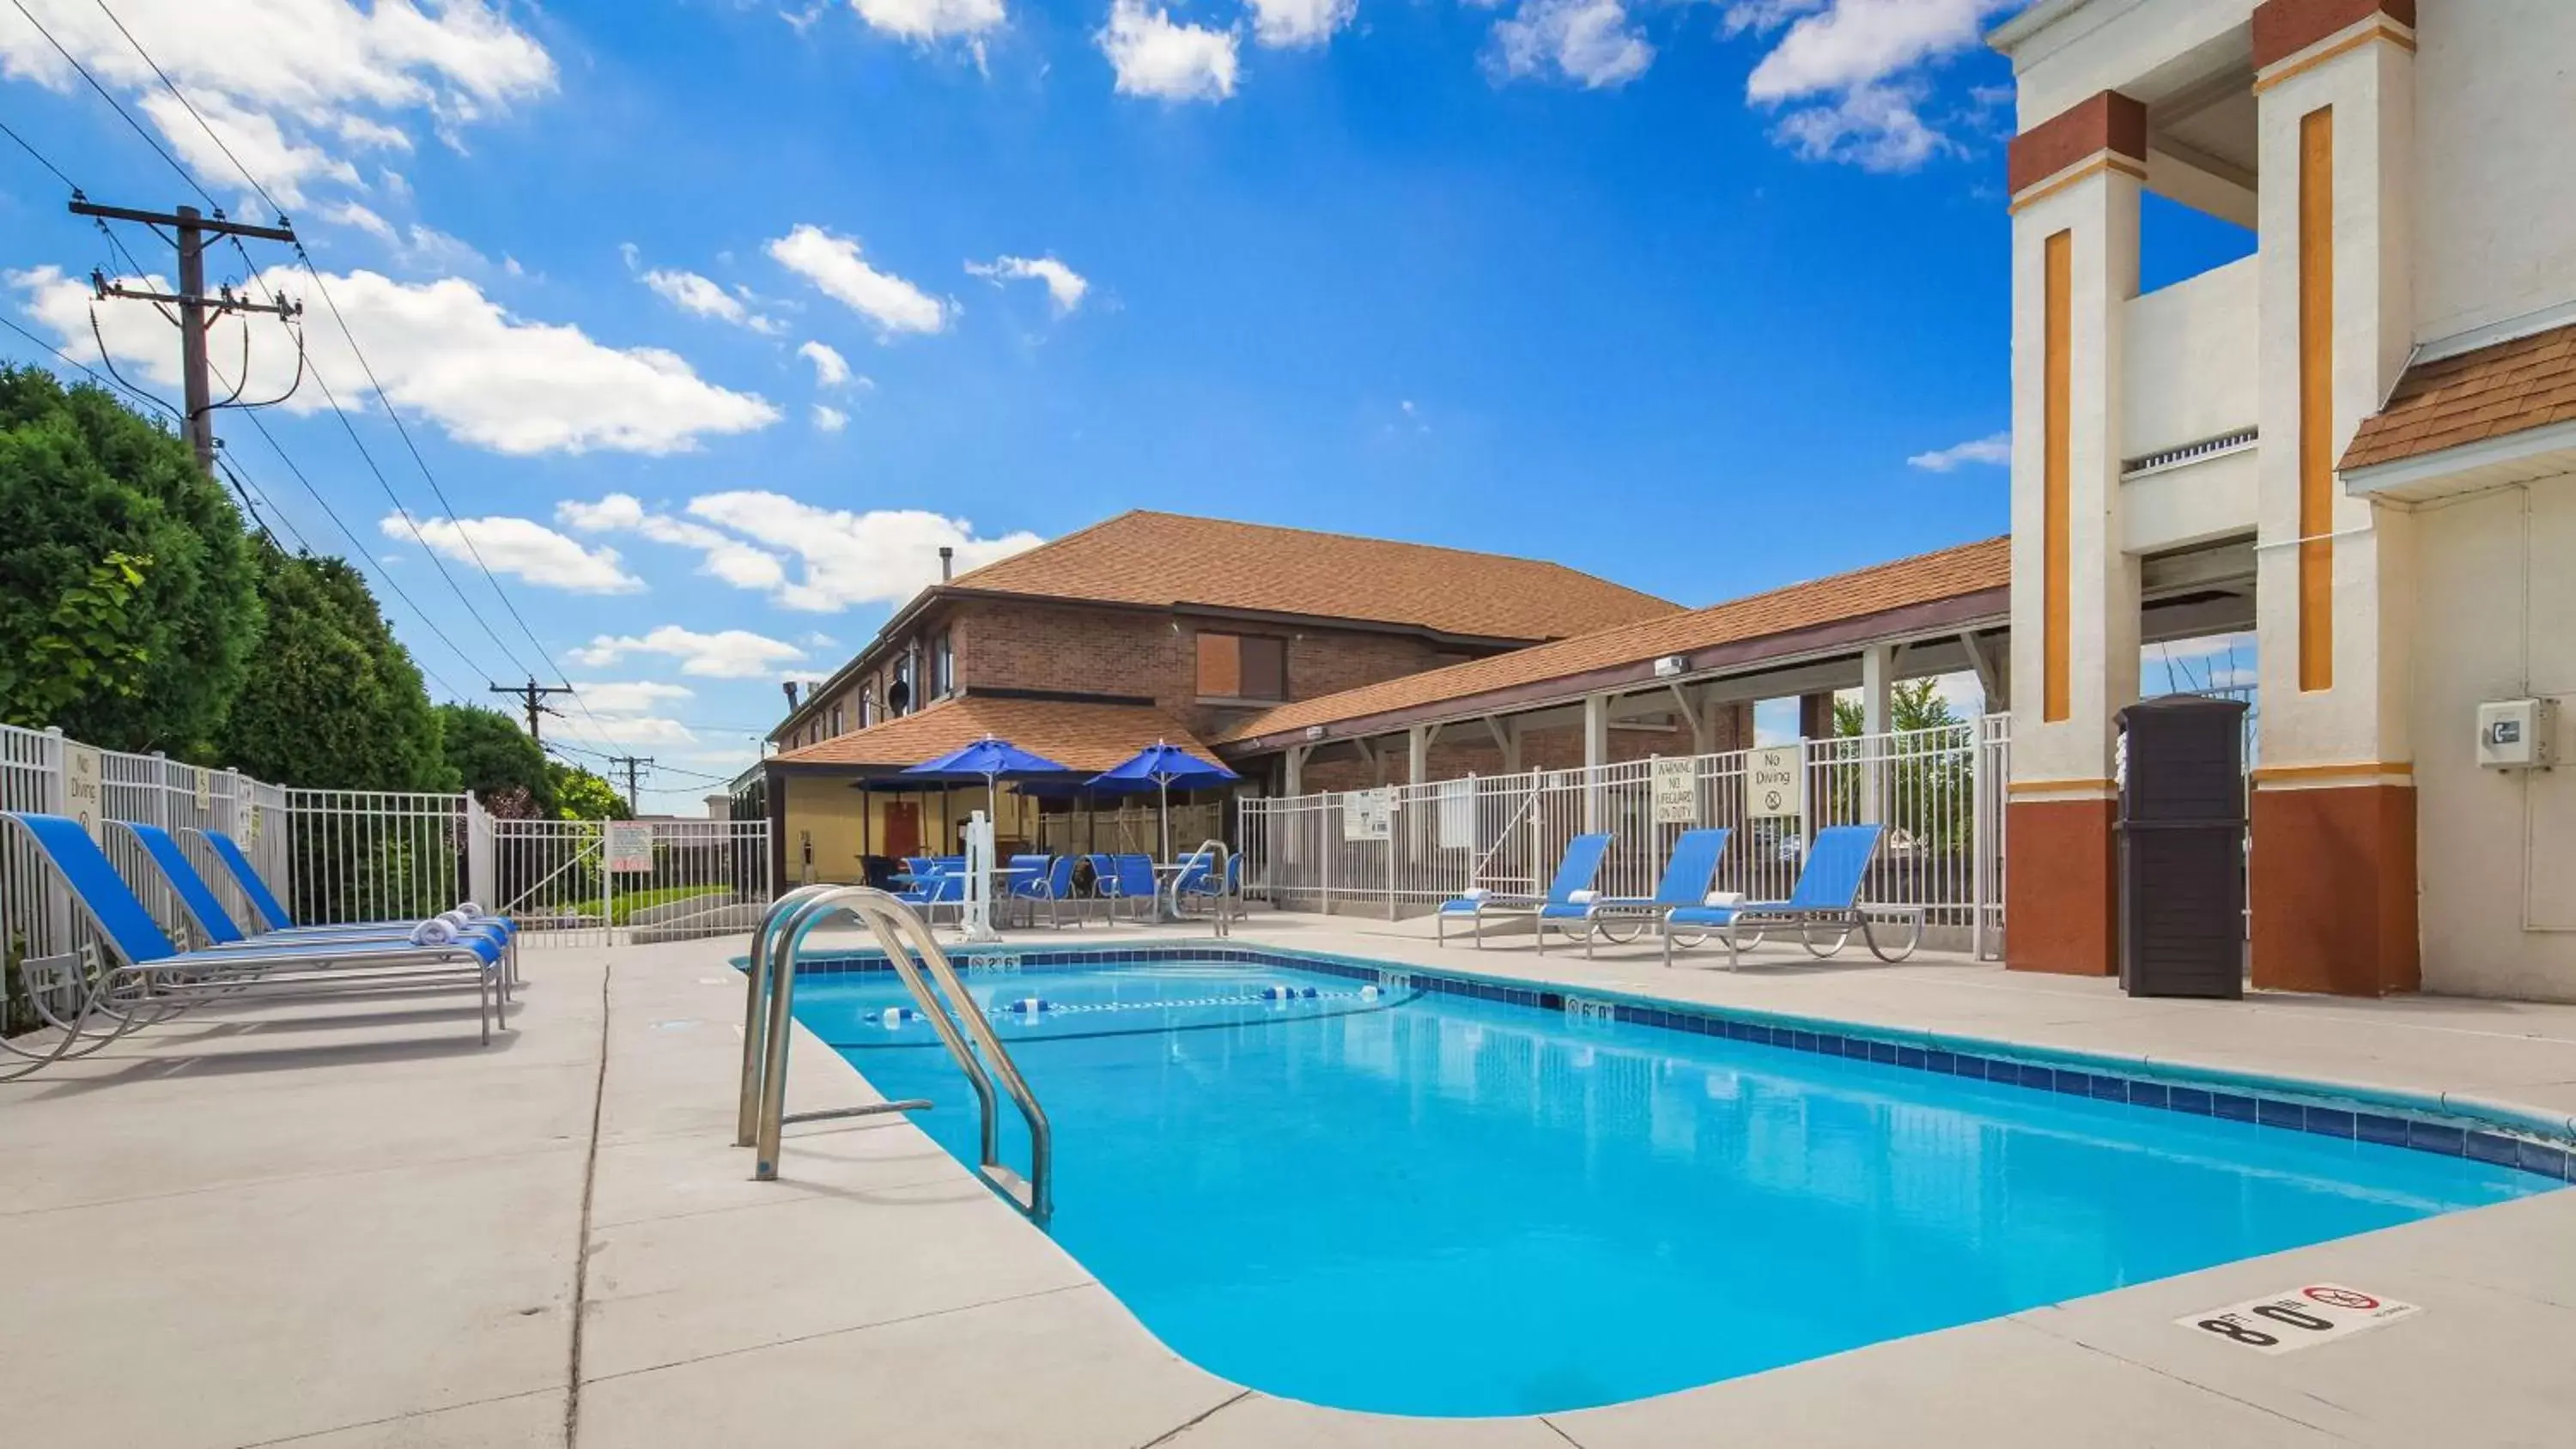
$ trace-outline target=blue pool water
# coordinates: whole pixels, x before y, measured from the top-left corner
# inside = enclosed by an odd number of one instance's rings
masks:
[[[1452,996],[1370,991],[1348,978],[1258,966],[1130,965],[975,976],[970,983],[1049,1111],[1057,1142],[1054,1236],[1167,1344],[1205,1369],[1267,1393],[1339,1407],[1438,1417],[1532,1413],[1618,1402],[2561,1185],[2508,1168],[2432,1154]],[[889,975],[802,975],[796,1015],[891,1097],[928,1096],[939,1106],[913,1119],[964,1161],[975,1151],[972,1099],[924,1024],[883,1018],[907,999]],[[1027,1145],[1012,1119],[1004,1160],[1024,1165]]]

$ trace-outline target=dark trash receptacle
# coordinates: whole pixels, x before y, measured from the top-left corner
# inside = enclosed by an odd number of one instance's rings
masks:
[[[2119,821],[2121,982],[2131,996],[2242,997],[2245,963],[2245,795],[2242,702],[2179,694],[2133,704],[2117,715],[2125,740]]]

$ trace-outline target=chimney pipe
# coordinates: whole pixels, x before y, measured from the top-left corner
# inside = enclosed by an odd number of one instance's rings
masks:
[[[781,686],[786,698],[788,707],[791,712],[798,706],[799,698],[799,685],[797,680],[782,680]]]
[[[952,579],[954,551],[953,546],[941,546],[938,550],[940,565],[941,583],[947,583]]]

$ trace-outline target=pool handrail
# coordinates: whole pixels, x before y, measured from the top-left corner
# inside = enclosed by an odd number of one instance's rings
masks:
[[[770,909],[755,934],[755,947],[767,946],[751,964],[754,1006],[766,1005],[754,1138],[756,1180],[776,1181],[782,1129],[788,1123],[915,1109],[928,1103],[900,1102],[795,1114],[785,1113],[785,1082],[797,954],[805,936],[827,919],[850,916],[867,926],[885,952],[888,963],[976,1093],[979,1109],[979,1176],[1041,1227],[1052,1217],[1052,1128],[1033,1092],[922,917],[890,893],[864,886],[840,886],[795,892]],[[1030,1134],[1030,1168],[1025,1179],[1000,1161],[993,1079],[997,1075],[1021,1114]],[[748,1069],[743,1091],[754,1089]],[[756,992],[766,982],[765,1004]]]
[[[1215,932],[1218,937],[1231,936],[1229,913],[1240,906],[1239,878],[1234,869],[1236,863],[1229,847],[1221,840],[1209,837],[1186,857],[1188,867],[1175,875],[1172,890],[1172,911],[1178,917],[1180,897],[1185,893],[1206,895],[1212,900]]]

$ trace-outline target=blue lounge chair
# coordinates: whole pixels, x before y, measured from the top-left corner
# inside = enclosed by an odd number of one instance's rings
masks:
[[[1859,899],[1867,871],[1884,838],[1882,825],[1833,826],[1818,831],[1791,894],[1786,900],[1681,908],[1666,914],[1663,935],[1665,965],[1671,965],[1673,944],[1683,931],[1696,929],[1699,934],[1685,945],[1697,945],[1716,934],[1725,940],[1730,971],[1739,967],[1742,947],[1759,944],[1765,928],[1795,928],[1810,954],[1827,958],[1839,952],[1857,929],[1873,955],[1892,964],[1907,959],[1919,945],[1925,921],[1925,908],[1864,904]],[[1877,941],[1872,922],[1878,919],[1909,919],[1913,928],[1909,940],[1892,954]],[[1820,947],[1814,931],[1821,926],[1837,932],[1831,943]]]
[[[1441,903],[1435,914],[1435,942],[1444,946],[1447,920],[1463,917],[1470,921],[1476,946],[1481,949],[1483,921],[1490,916],[1533,915],[1550,905],[1572,905],[1574,894],[1588,889],[1600,866],[1612,837],[1605,832],[1574,836],[1545,897],[1518,895],[1468,894]]]
[[[191,828],[185,832],[203,842],[240,891],[257,919],[251,939],[292,939],[307,934],[406,934],[420,923],[408,919],[312,926],[299,926],[232,836],[221,830]],[[518,926],[506,916],[475,912],[475,925],[497,928],[505,937],[515,938]],[[129,826],[160,865],[159,854],[144,833],[159,827]],[[211,931],[211,924],[201,918],[198,925]],[[184,862],[184,854],[173,851]]]
[[[1674,840],[1655,893],[1647,897],[1598,897],[1587,902],[1543,905],[1537,912],[1537,945],[1542,954],[1551,929],[1582,936],[1586,957],[1592,956],[1596,938],[1629,941],[1651,924],[1660,927],[1667,916],[1678,909],[1702,907],[1731,832],[1725,828],[1686,830]]]
[[[208,947],[304,944],[319,941],[375,941],[406,940],[420,924],[417,920],[314,927],[289,927],[249,933],[240,928],[211,885],[187,857],[176,838],[161,826],[130,822],[109,822],[109,828],[132,838],[169,885],[195,934]],[[505,918],[484,916],[468,920],[460,930],[481,934],[510,947],[515,929]]]
[[[1160,911],[1161,896],[1152,856],[1130,852],[1109,857],[1110,874],[1103,878],[1104,893],[1110,902],[1110,914],[1114,918],[1118,903],[1133,903],[1140,921],[1152,921]]]
[[[318,941],[241,945],[183,952],[168,937],[79,822],[58,816],[8,811],[0,819],[22,834],[62,879],[95,931],[105,961],[95,973],[86,971],[79,955],[29,959],[20,966],[30,999],[45,1019],[69,1038],[78,1037],[94,1014],[113,1019],[112,1037],[196,1003],[251,991],[293,995],[471,985],[477,990],[482,1042],[488,1045],[495,1016],[506,1012],[507,986],[500,943],[488,935],[467,934],[439,944],[414,944],[406,940]],[[79,1006],[67,1015],[52,1009],[52,1002],[78,998]]]
[[[1046,903],[1051,925],[1060,925],[1058,912],[1062,903],[1071,898],[1074,861],[1072,856],[1022,855],[1011,858],[1013,868],[1026,867],[1028,872],[1011,877],[1007,894],[1009,899],[1024,903],[1033,924],[1036,905]],[[1078,926],[1081,917],[1077,911],[1075,918]]]

